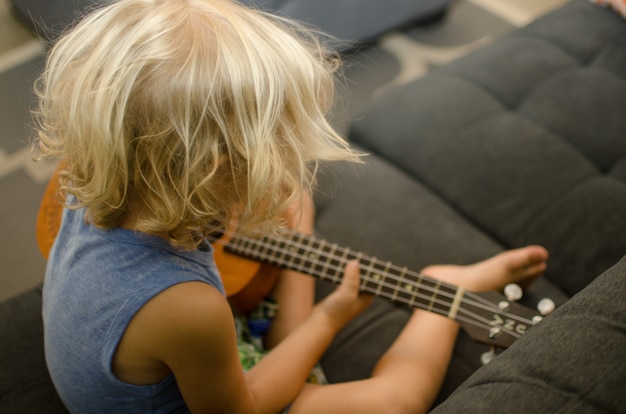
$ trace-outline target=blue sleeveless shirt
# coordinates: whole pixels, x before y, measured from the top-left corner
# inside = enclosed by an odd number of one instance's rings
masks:
[[[117,379],[112,371],[113,356],[129,322],[142,306],[159,293],[176,284],[192,281],[208,283],[224,294],[224,289],[213,260],[212,249],[208,242],[195,251],[181,251],[163,239],[124,229],[102,230],[85,223],[84,210],[66,210],[63,214],[62,225],[49,257],[44,284],[43,303],[44,332],[46,360],[54,384],[63,402],[72,413],[184,413],[188,411],[173,375],[154,385],[140,386],[125,383]]]

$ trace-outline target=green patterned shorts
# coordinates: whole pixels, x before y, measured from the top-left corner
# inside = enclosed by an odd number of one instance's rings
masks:
[[[264,300],[256,309],[246,316],[239,316],[235,318],[237,332],[239,357],[243,367],[244,371],[247,371],[260,361],[268,351],[263,347],[263,339],[278,309],[278,305],[274,302],[269,300]],[[318,384],[329,384],[320,365],[318,363],[312,370],[308,380],[309,383]]]

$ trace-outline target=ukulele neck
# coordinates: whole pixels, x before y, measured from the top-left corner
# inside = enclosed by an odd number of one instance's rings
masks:
[[[361,275],[360,291],[386,298],[394,302],[425,310],[455,319],[464,294],[464,289],[421,274],[366,255],[324,240],[298,233],[294,233],[282,239],[235,237],[225,246],[225,251],[277,266],[281,268],[298,271],[337,284],[341,282],[346,264],[352,260],[359,260]]]

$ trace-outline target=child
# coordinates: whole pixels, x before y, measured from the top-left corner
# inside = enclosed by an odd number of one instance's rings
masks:
[[[446,370],[458,328],[454,322],[427,312],[416,311],[395,343],[383,356],[369,380],[321,386],[306,383],[307,376],[338,331],[369,304],[369,297],[358,294],[359,277],[358,262],[349,262],[343,283],[323,301],[313,307],[313,281],[306,276],[283,271],[272,294],[281,306],[266,339],[273,349],[246,373],[238,357],[234,320],[206,236],[235,221],[241,234],[279,235],[289,225],[307,234],[313,231],[313,212],[310,198],[317,163],[326,160],[355,160],[359,158],[326,122],[325,113],[333,99],[333,70],[337,65],[313,36],[292,23],[243,7],[228,0],[119,0],[92,13],[54,44],[38,87],[40,96],[38,148],[44,156],[60,157],[67,163],[61,175],[62,190],[67,194],[62,224],[49,258],[44,289],[45,354],[52,379],[64,403],[72,412],[174,412],[277,413],[289,406],[290,413],[425,412],[434,399]],[[470,267],[434,266],[425,270],[434,276],[473,290],[497,289],[510,282],[532,279],[544,271],[548,253],[539,246],[509,251]]]

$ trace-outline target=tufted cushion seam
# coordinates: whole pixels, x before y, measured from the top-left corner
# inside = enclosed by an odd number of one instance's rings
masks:
[[[625,184],[626,186],[626,177],[623,177],[611,174],[610,172],[609,174],[605,174],[606,178],[617,182],[621,184]]]
[[[587,66],[594,69],[601,71],[607,75],[615,78],[624,83],[626,83],[626,78],[618,75],[611,71],[596,65],[599,59],[603,53],[613,47],[620,47],[618,38],[625,36],[620,32],[611,42],[605,45],[602,49],[598,51],[590,62]],[[626,31],[626,28],[623,30]]]
[[[573,60],[579,63],[580,66],[588,66],[595,60],[599,53],[601,51],[607,48],[607,44],[613,44],[621,34],[622,30],[617,30],[605,39],[599,42],[599,46],[594,52],[587,56],[581,56],[568,48],[565,44],[559,42],[547,36],[543,35],[539,32],[528,29],[514,35],[521,38],[525,37],[538,40],[557,49],[562,52]]]
[[[388,163],[394,165],[397,170],[416,181],[427,191],[433,196],[445,204],[448,209],[470,226],[495,243],[503,248],[512,248],[511,244],[490,229],[485,227],[483,223],[471,214],[459,203],[448,196],[438,184],[429,180],[427,176],[409,168],[401,163],[396,162],[393,158],[384,153],[379,153],[374,150],[375,155]]]
[[[509,244],[490,229],[486,228],[479,220],[464,209],[462,205],[448,196],[442,189],[442,187],[428,179],[428,177],[416,171],[409,169],[401,163],[397,163],[396,168],[404,174],[420,183],[421,186],[435,197],[444,203],[453,213],[475,229],[499,245],[504,247],[511,248]],[[394,160],[384,154],[375,154],[390,164],[394,163]]]
[[[552,75],[545,78],[528,89],[524,95],[520,97],[517,103],[513,104],[510,103],[487,84],[480,82],[475,79],[465,76],[463,76],[459,73],[451,73],[437,72],[436,76],[452,78],[478,89],[486,95],[490,96],[496,102],[508,110],[514,112],[519,112],[519,108],[522,106],[529,96],[533,94],[536,89],[555,78],[567,72],[579,70],[583,66],[574,64],[572,64],[554,72]],[[608,73],[610,72],[604,71],[602,71]]]
[[[510,35],[520,38],[526,38],[538,40],[548,45],[555,47],[583,67],[592,67],[601,55],[607,50],[619,43],[619,39],[623,38],[626,30],[626,24],[623,24],[622,27],[617,28],[614,32],[608,35],[598,43],[598,47],[589,56],[583,56],[569,49],[566,45],[540,33],[540,32],[532,30],[532,26],[526,28],[521,31]],[[608,74],[622,78],[607,70],[603,70]]]
[[[531,112],[525,110],[526,103],[533,97],[535,92],[543,85],[539,83],[529,91],[521,102],[520,108],[517,113],[536,125],[555,136],[559,137],[563,143],[578,153],[586,159],[603,173],[608,173],[621,161],[618,157],[611,165],[605,166],[597,165],[595,161],[591,159],[587,153],[570,141],[567,137],[563,135],[563,131],[552,128],[557,125],[546,124],[544,119],[535,117]],[[598,72],[598,76],[605,79],[609,78],[618,82],[626,85],[626,80],[610,72],[598,67],[592,66],[580,67],[573,70],[556,72],[553,77],[545,79],[545,83],[568,72],[588,71],[591,73]]]
[[[494,98],[498,103],[509,109],[515,110],[521,106],[529,94],[532,94],[535,89],[559,74],[577,68],[593,67],[594,63],[603,52],[607,50],[617,42],[619,38],[623,36],[622,32],[626,29],[619,29],[599,43],[599,47],[589,56],[580,56],[569,49],[563,44],[539,33],[528,30],[508,36],[514,38],[536,40],[544,44],[549,47],[557,49],[572,60],[572,64],[554,72],[550,77],[545,78],[527,90],[525,94],[520,98],[516,104],[509,103],[504,97],[499,94],[487,83],[480,82],[472,78],[463,75],[463,71],[456,71],[453,73],[447,73],[442,70],[434,72],[436,75],[454,77],[478,88]],[[622,81],[626,81],[620,77],[609,71],[601,68],[595,68]]]
[[[462,76],[458,73],[454,73],[436,72],[436,76],[446,78],[454,79],[470,86],[481,91],[483,93],[491,98],[503,108],[506,110],[515,110],[507,102],[492,89],[486,85],[474,79],[468,77]],[[426,80],[430,76],[434,76],[429,74],[426,78],[422,78]]]
[[[563,44],[551,38],[540,33],[529,30],[527,31],[523,31],[514,35],[520,38],[525,38],[537,40],[558,50],[563,53],[580,66],[584,66],[588,64],[592,59],[592,57],[584,57],[577,54],[569,49]],[[590,56],[595,56],[596,52],[594,54]]]
[[[522,110],[524,102],[539,88],[544,84],[561,75],[566,72],[579,70],[580,66],[574,66],[555,72],[552,76],[545,78],[542,82],[538,83],[528,90],[528,92],[523,96],[514,108],[509,105],[491,89],[472,79],[456,75],[440,73],[436,76],[454,78],[459,81],[467,84],[478,89],[502,106],[502,111],[496,110],[483,116],[482,118],[473,120],[458,130],[462,130],[508,112],[515,114],[527,120],[527,121],[548,132],[552,135],[559,138],[562,143],[588,160],[588,158],[580,149],[576,147],[569,141],[561,136],[559,132],[551,128],[543,122]],[[407,171],[403,168],[409,175],[416,176],[412,171]],[[395,161],[391,159],[387,160],[391,162]],[[423,177],[417,177],[415,178],[423,179]],[[429,186],[430,190],[433,187]],[[596,165],[590,161],[594,166]],[[376,151],[370,148],[370,150]]]
[[[606,74],[626,82],[626,79],[623,78],[610,71],[600,67],[596,67],[595,64],[603,53],[616,45],[619,47],[619,40],[624,37],[624,33],[626,30],[626,23],[623,27],[616,29],[615,32],[609,35],[603,40],[598,42],[598,46],[593,53],[587,56],[581,56],[568,48],[566,45],[540,33],[529,29],[515,34],[518,37],[523,37],[532,38],[555,47],[575,61],[578,62],[581,67],[592,67],[602,71]]]
[[[468,77],[460,76],[459,74],[441,73],[437,73],[438,76],[445,77],[453,78],[457,80],[465,83],[481,91],[486,95],[487,95],[500,105],[507,110],[512,110],[516,109],[508,103],[492,89],[486,85],[474,79]]]
[[[614,24],[615,28],[613,33],[604,34],[603,38],[596,43],[600,45],[620,35],[619,34],[626,26],[623,19],[611,11],[607,10],[601,10],[598,12],[599,7],[595,5],[591,4],[589,0],[582,0],[578,1],[572,1],[566,4],[558,11],[547,15],[535,21],[514,33],[516,35],[530,34],[545,39],[546,42],[559,44],[562,49],[567,53],[571,55],[578,55],[575,51],[569,49],[566,43],[562,43],[542,34],[546,26],[546,21],[551,21],[558,14],[557,22],[561,22],[572,19],[573,21],[580,20],[582,16],[592,28],[601,25],[605,30],[608,24]],[[589,61],[595,52],[583,59],[581,58],[576,60]],[[600,34],[597,30],[590,35]],[[581,42],[575,42],[577,45]]]
[[[533,233],[535,225],[532,223],[542,223],[545,217],[549,217],[553,211],[559,210],[564,204],[570,196],[591,182],[602,177],[604,175],[600,174],[588,176],[586,179],[580,181],[575,185],[561,191],[557,194],[555,194],[551,201],[541,210],[541,214],[533,217],[531,222],[527,223],[526,229],[528,233]]]
[[[626,174],[621,174],[622,170],[618,170],[624,165],[626,165],[626,155],[624,157],[617,159],[613,166],[608,170],[607,175],[608,177],[617,181],[621,183],[626,183]],[[626,167],[621,169],[626,170]]]

